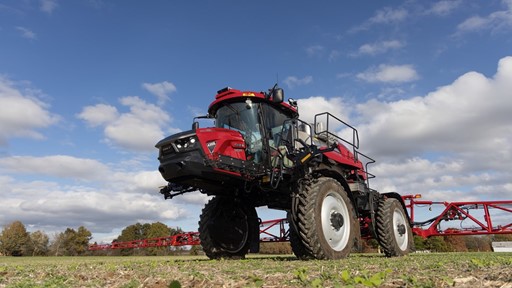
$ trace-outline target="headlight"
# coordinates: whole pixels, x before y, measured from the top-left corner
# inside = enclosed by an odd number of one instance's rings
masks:
[[[195,149],[197,145],[197,141],[198,143],[196,136],[189,136],[191,137],[182,138],[175,141],[174,144],[178,151],[178,152],[182,152]]]

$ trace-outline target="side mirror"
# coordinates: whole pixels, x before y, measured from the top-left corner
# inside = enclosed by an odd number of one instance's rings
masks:
[[[277,88],[273,90],[272,97],[272,102],[275,103],[282,103],[284,100],[284,90],[281,88]]]
[[[199,128],[199,121],[198,123],[197,119],[210,119],[210,115],[208,114],[206,115],[194,117],[192,126],[192,130],[194,131]]]

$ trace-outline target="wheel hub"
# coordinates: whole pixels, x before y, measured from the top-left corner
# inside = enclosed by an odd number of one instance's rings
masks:
[[[336,191],[329,191],[322,201],[320,214],[321,228],[322,235],[325,240],[332,250],[338,252],[342,251],[350,244],[351,238],[351,229],[352,229],[350,220],[351,214],[347,205],[341,195]]]
[[[403,235],[406,233],[406,228],[404,224],[400,224],[398,225],[397,226],[397,231],[401,237]]]
[[[330,219],[332,227],[337,231],[344,225],[344,219],[341,213],[337,212],[333,212]]]

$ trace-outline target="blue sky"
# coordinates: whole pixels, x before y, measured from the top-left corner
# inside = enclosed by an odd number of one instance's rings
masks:
[[[92,231],[96,241],[110,241],[123,228],[138,221],[159,221],[188,230],[196,230],[198,217],[205,198],[199,192],[164,202],[157,187],[164,184],[157,171],[155,143],[166,135],[189,129],[194,116],[205,113],[217,90],[226,86],[247,90],[264,91],[278,81],[286,96],[298,99],[302,119],[309,120],[315,113],[329,111],[358,127],[363,151],[378,160],[370,171],[379,176],[371,184],[380,191],[397,191],[404,194],[419,193],[432,200],[512,199],[512,172],[508,164],[512,157],[512,0],[396,1],[192,1],[0,0],[0,218],[0,227],[19,219],[31,230],[57,231],[84,225]],[[282,213],[259,209],[262,219],[281,217]]]

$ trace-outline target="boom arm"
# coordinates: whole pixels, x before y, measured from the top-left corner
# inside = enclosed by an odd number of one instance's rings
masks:
[[[407,202],[406,206],[409,210],[410,217],[413,227],[413,233],[425,238],[433,236],[458,235],[476,235],[499,234],[512,234],[512,201],[472,201],[450,202],[445,201],[441,202],[417,200],[422,195],[406,195],[402,197]],[[415,212],[415,208],[423,205],[434,206],[432,205],[444,206],[442,213],[435,217],[425,221],[419,222],[414,222]],[[442,221],[460,221],[462,227],[462,221],[467,221],[464,228],[451,228],[441,229],[440,225]],[[501,218],[506,222],[499,225],[493,224],[493,214],[495,218],[497,214],[492,212],[499,212],[506,216]],[[477,215],[474,210],[483,210],[483,215]]]

